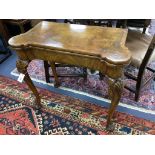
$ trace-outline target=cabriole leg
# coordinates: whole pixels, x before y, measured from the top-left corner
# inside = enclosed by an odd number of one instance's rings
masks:
[[[111,120],[118,104],[120,100],[123,88],[123,81],[120,79],[116,80],[112,79],[109,78],[109,95],[111,99],[111,103],[110,108],[108,113],[107,124],[107,128],[108,128],[111,122]]]
[[[30,89],[33,93],[35,95],[36,99],[37,106],[41,107],[41,99],[38,92],[31,79],[30,78],[29,74],[27,72],[28,62],[20,60],[17,60],[16,65],[18,72],[24,74],[25,75],[24,80]]]

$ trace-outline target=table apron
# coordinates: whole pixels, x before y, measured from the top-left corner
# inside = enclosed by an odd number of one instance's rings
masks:
[[[123,70],[124,66],[122,65],[116,65],[108,63],[106,60],[93,56],[85,55],[73,53],[61,51],[51,50],[39,48],[29,48],[27,49],[13,49],[18,53],[19,59],[26,61],[37,59],[54,62],[67,64],[74,65],[81,67],[86,67],[90,69],[97,70],[111,78],[116,79],[121,78],[123,75]]]

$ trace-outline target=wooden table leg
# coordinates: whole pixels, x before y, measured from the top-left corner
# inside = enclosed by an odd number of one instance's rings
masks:
[[[54,79],[55,80],[54,83],[54,87],[59,87],[60,85],[60,84],[56,70],[55,62],[50,62],[50,65],[53,73]]]
[[[111,99],[111,103],[110,108],[108,114],[107,123],[107,127],[108,129],[111,122],[111,120],[118,104],[120,100],[123,88],[123,81],[120,79],[116,80],[112,79],[109,78],[109,95]]]
[[[27,72],[28,62],[20,60],[17,60],[16,65],[17,69],[19,73],[23,73],[25,75],[24,80],[29,87],[31,91],[32,91],[36,98],[36,100],[37,106],[41,107],[42,106],[41,103],[41,99],[38,92],[31,79],[30,78],[29,74]]]

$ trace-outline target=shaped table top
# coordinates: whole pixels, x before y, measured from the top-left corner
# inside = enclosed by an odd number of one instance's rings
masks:
[[[129,50],[125,47],[125,43],[127,35],[127,30],[125,29],[104,27],[94,26],[90,26],[73,24],[59,23],[52,22],[42,21],[33,28],[25,33],[19,35],[11,38],[9,41],[10,46],[14,48],[33,47],[39,47],[69,52],[98,57],[107,61],[114,64],[128,64],[131,58],[131,54]]]

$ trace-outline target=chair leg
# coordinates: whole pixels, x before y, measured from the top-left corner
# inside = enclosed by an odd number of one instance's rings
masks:
[[[138,102],[140,95],[140,91],[136,91],[135,94],[135,101]]]
[[[106,26],[111,27],[112,27],[112,21],[108,21],[108,25]]]
[[[142,33],[145,34],[146,30],[146,26],[145,28],[144,26],[143,31]]]
[[[44,61],[44,65],[45,73],[46,82],[49,83],[50,83],[49,77],[50,79],[49,69],[49,65],[47,61]]]
[[[87,68],[83,68],[83,72],[84,80],[87,80]]]
[[[101,72],[99,72],[99,76],[100,80],[103,80],[104,76]]]
[[[135,100],[137,103],[139,99],[142,86],[142,82],[143,78],[142,77],[138,77],[137,83],[136,86],[135,96]],[[142,73],[142,75],[143,75],[143,74]]]
[[[54,87],[59,87],[60,85],[60,84],[56,70],[55,62],[50,62],[50,64],[54,77],[54,81],[55,79],[54,83]]]

